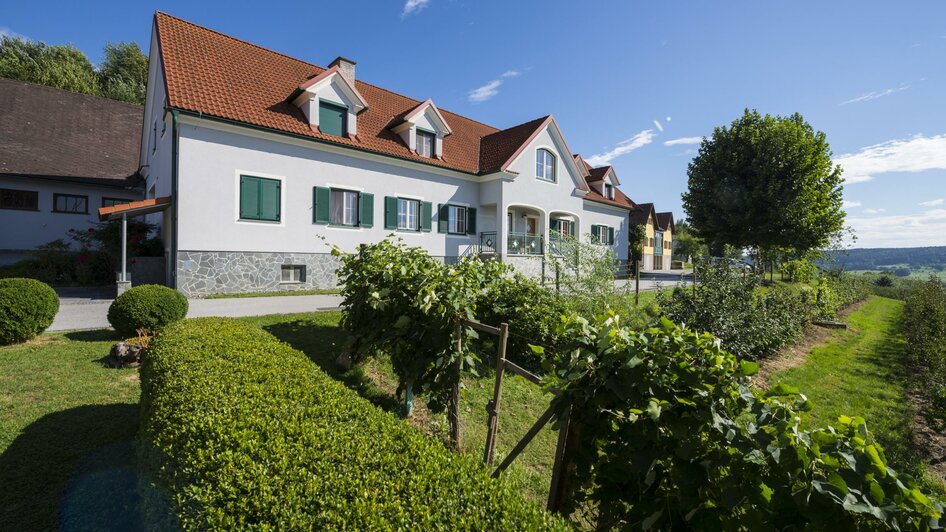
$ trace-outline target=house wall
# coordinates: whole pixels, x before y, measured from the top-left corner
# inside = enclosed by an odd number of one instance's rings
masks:
[[[39,193],[39,210],[32,211],[0,209],[0,250],[31,250],[41,245],[56,239],[62,239],[69,243],[68,230],[86,231],[98,222],[97,209],[101,207],[103,197],[132,200],[140,199],[140,192],[122,187],[112,187],[81,184],[35,178],[0,176],[0,188],[35,191]],[[54,193],[81,195],[88,196],[88,213],[83,214],[61,213],[53,212]]]
[[[173,125],[170,113],[166,112],[166,90],[162,73],[163,68],[155,37],[153,33],[149,61],[148,91],[145,106],[140,157],[141,173],[146,179],[145,197],[164,197],[173,195],[171,178]],[[166,215],[163,213],[146,215],[147,221],[158,225],[162,232],[167,232],[164,228]],[[164,238],[168,251],[170,250],[171,238]]]

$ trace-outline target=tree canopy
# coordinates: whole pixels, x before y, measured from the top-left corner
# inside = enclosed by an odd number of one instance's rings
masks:
[[[688,166],[689,190],[683,194],[684,208],[695,232],[713,248],[727,244],[741,248],[752,248],[766,255],[776,250],[798,255],[827,246],[844,227],[842,204],[841,168],[832,162],[832,154],[824,133],[815,130],[797,113],[787,117],[764,115],[748,110],[730,125],[715,128],[712,136],[703,140],[698,154]]]
[[[73,92],[98,96],[134,103],[144,103],[147,81],[148,59],[136,43],[108,43],[104,48],[105,58],[97,70],[83,52],[71,45],[48,45],[44,43],[15,37],[3,36],[0,40],[0,77],[8,78],[67,90]]]

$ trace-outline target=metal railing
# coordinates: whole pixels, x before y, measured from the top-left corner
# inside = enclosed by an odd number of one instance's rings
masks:
[[[496,231],[490,232],[480,232],[480,253],[496,253],[496,247],[498,244]]]
[[[507,236],[507,253],[512,254],[517,254],[540,255],[544,254],[544,245],[542,235],[535,235],[518,232],[510,232]]]

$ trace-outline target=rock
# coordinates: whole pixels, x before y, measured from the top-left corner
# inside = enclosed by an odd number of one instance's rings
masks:
[[[142,358],[146,351],[145,348],[122,341],[111,347],[109,358],[109,363],[112,367],[121,368],[129,367],[134,368],[139,366]]]

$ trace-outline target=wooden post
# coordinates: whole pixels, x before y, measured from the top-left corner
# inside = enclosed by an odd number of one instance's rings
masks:
[[[450,435],[453,446],[458,453],[461,449],[460,410],[460,385],[462,358],[462,326],[458,319],[455,323],[455,329],[454,333],[455,341],[455,355],[457,359],[455,366],[455,379],[453,383],[450,396],[449,413]]]
[[[488,420],[488,429],[484,454],[484,461],[488,467],[492,467],[496,440],[498,431],[498,417],[500,409],[501,393],[502,382],[505,370],[505,358],[508,335],[508,323],[500,323],[499,345],[497,354],[496,371],[493,400],[488,406],[489,417]]]
[[[547,511],[554,512],[560,507],[562,500],[563,475],[564,463],[563,463],[570,422],[570,406],[564,417],[564,421],[560,423],[559,432],[552,472],[549,494],[547,502]]]
[[[640,261],[639,259],[635,261],[635,307],[639,304],[640,280]]]
[[[557,260],[555,263],[555,280],[556,294],[560,293],[560,268],[559,263]]]

